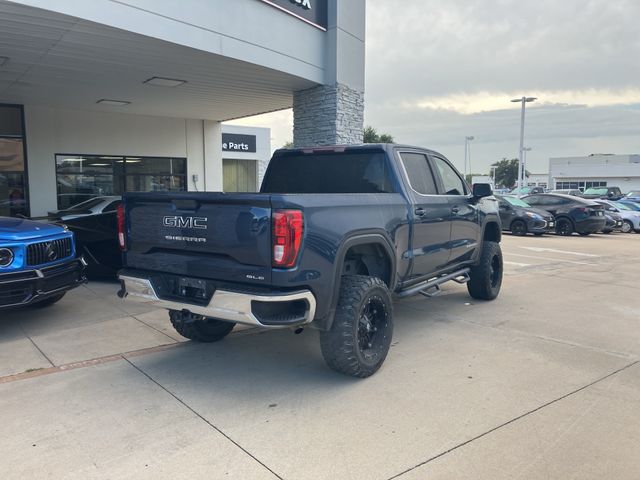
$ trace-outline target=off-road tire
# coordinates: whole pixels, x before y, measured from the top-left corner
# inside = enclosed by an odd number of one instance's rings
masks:
[[[49,297],[43,300],[33,304],[34,309],[35,308],[44,308],[52,305],[56,303],[62,299],[65,296],[66,292],[64,292],[53,296]]]
[[[335,371],[351,376],[363,378],[371,376],[380,368],[387,355],[392,341],[393,325],[393,306],[390,293],[385,283],[380,278],[358,275],[342,276],[338,303],[331,330],[320,332],[321,351],[328,366]]]
[[[484,241],[482,250],[478,264],[471,268],[469,275],[470,279],[467,283],[468,294],[475,299],[488,300],[493,300],[498,296],[501,287],[503,271],[503,259],[500,244],[492,241]]]
[[[514,220],[511,224],[510,229],[513,235],[520,236],[524,236],[526,235],[528,230],[526,222],[522,220]]]
[[[169,316],[172,324],[176,331],[182,336],[191,340],[206,343],[216,342],[221,340],[229,334],[233,329],[236,323],[223,321],[179,311],[171,310]]]
[[[571,220],[567,218],[562,218],[556,221],[556,234],[563,236],[570,236],[574,233],[575,229]]]

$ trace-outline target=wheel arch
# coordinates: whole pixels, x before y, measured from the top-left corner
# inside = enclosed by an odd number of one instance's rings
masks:
[[[500,243],[502,236],[502,232],[501,227],[498,221],[494,219],[488,219],[483,226],[482,237],[483,242],[486,241],[492,241]]]
[[[396,257],[391,241],[385,233],[376,231],[370,232],[361,232],[350,236],[343,240],[336,253],[333,276],[334,281],[328,314],[324,318],[317,321],[319,329],[329,330],[333,322],[336,308],[338,302],[342,276],[345,272],[345,266],[359,258],[366,268],[365,275],[378,277],[386,284],[390,291],[394,291],[397,280]],[[362,274],[362,272],[355,271],[354,274]],[[374,257],[379,258],[377,262]]]

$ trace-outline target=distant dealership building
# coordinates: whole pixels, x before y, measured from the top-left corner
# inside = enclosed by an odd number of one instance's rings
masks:
[[[602,154],[594,154],[589,156],[579,157],[549,158],[549,177],[551,187],[557,189],[584,189],[592,187],[617,186],[624,192],[632,190],[640,190],[640,155],[636,154],[626,155]]]
[[[0,0],[0,211],[0,215],[39,215],[87,196],[142,190],[196,191],[253,190],[258,187],[270,150],[269,131],[244,130],[221,124],[228,120],[294,107],[294,144],[307,146],[361,142],[363,128],[365,0],[184,0],[178,3],[137,0],[79,2],[75,0]]]

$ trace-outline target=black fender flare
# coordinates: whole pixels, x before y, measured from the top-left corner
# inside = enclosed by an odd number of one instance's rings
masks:
[[[378,245],[383,248],[390,262],[390,267],[389,290],[393,292],[397,281],[396,256],[392,241],[386,232],[375,230],[370,231],[361,231],[353,234],[345,238],[341,243],[337,250],[335,258],[333,274],[333,288],[330,300],[330,307],[326,316],[322,319],[317,320],[318,328],[325,330],[329,330],[332,326],[339,297],[340,291],[342,272],[346,255],[349,249],[355,246],[373,244]]]

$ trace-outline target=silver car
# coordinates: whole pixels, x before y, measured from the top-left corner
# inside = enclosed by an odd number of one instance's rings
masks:
[[[606,211],[618,213],[623,219],[622,232],[627,233],[634,231],[640,234],[640,212],[635,210],[621,202],[606,200],[596,200],[596,202],[604,205],[606,210]]]

